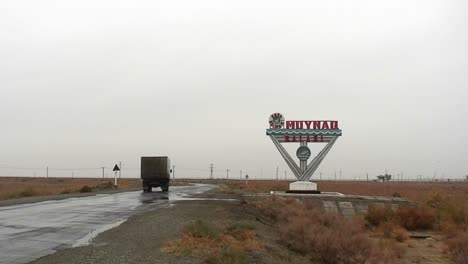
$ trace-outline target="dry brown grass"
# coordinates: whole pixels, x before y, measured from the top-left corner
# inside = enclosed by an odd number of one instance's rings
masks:
[[[464,264],[468,263],[468,232],[464,231],[466,232],[462,232],[458,233],[455,237],[449,239],[447,243],[449,247],[449,251],[453,260],[458,264]]]
[[[445,242],[448,246],[448,252],[456,264],[468,263],[468,212],[466,204],[466,200],[456,200],[460,197],[439,189],[428,192],[417,207],[401,207],[394,211],[387,207],[371,206],[365,218],[370,224],[377,227],[384,237],[392,237],[399,242],[404,242],[407,238],[406,230],[424,230],[431,229],[442,232],[445,236]]]
[[[69,178],[39,178],[17,177],[0,177],[0,200],[10,199],[24,197],[54,195],[78,192],[85,186],[93,187],[98,186],[104,181],[102,179],[92,178],[77,178],[73,179]],[[119,179],[119,188],[125,189],[129,188],[140,187],[141,183],[139,179]],[[110,180],[106,178],[106,182]]]
[[[371,225],[378,226],[373,232],[377,232],[381,238],[388,238],[384,241],[402,242],[408,240],[408,230],[423,230],[442,231],[446,237],[445,241],[448,245],[450,255],[456,263],[467,263],[468,249],[468,206],[468,183],[414,182],[388,182],[384,183],[370,182],[337,182],[323,181],[317,183],[320,191],[333,191],[355,195],[386,196],[400,197],[417,202],[418,207],[402,207],[395,211],[384,207],[371,207],[366,219]],[[246,184],[239,182],[227,184],[227,192],[233,189],[237,192],[247,191],[252,192],[268,192],[272,190],[285,190],[290,182],[280,181],[261,181],[253,182],[248,182],[253,187],[238,187]],[[277,203],[267,204],[256,203],[257,207],[266,215],[276,220],[282,211]],[[408,245],[411,245],[411,241],[407,241]],[[309,221],[305,219],[300,221]]]
[[[433,209],[426,206],[416,207],[401,207],[394,211],[389,207],[370,205],[367,213],[364,218],[373,226],[379,226],[390,223],[396,225],[400,226],[408,230],[425,230],[432,229],[436,223],[436,211]]]
[[[468,184],[464,183],[430,182],[369,182],[354,182],[350,181],[342,182],[322,181],[324,182],[318,182],[318,186],[321,191],[334,191],[346,194],[358,195],[381,196],[392,197],[398,195],[403,198],[418,202],[424,201],[424,200],[432,191],[438,191],[448,193],[455,198],[461,201],[468,200]]]
[[[198,220],[193,223],[183,228],[183,236],[179,239],[171,241],[167,241],[165,246],[161,248],[161,252],[182,256],[192,256],[201,258],[205,263],[220,264],[247,264],[247,251],[265,252],[264,248],[256,239],[255,224],[247,222],[239,222],[235,223],[222,231],[213,225]]]
[[[431,192],[437,191],[448,194],[457,200],[462,201],[468,201],[468,183],[428,182],[368,182],[346,181],[317,181],[319,190],[325,192],[340,192],[345,194],[356,195],[382,196],[391,197],[400,197],[418,202],[423,202]],[[245,181],[221,181],[218,183],[226,183],[226,191],[239,192],[244,192],[267,193],[271,191],[283,191],[288,189],[290,181],[276,181],[272,180],[264,181],[256,181],[250,180],[246,186]]]
[[[269,192],[273,190],[278,191],[284,191],[288,190],[289,186],[289,182],[273,181],[249,181],[246,185],[245,181],[227,181],[223,190],[226,193],[262,193]]]
[[[255,205],[267,216],[276,216],[272,218],[277,222],[280,230],[281,241],[290,249],[307,257],[311,263],[337,264],[342,263],[346,264],[363,263],[404,263],[400,258],[404,252],[403,248],[389,241],[383,241],[372,239],[366,231],[364,221],[357,219],[347,219],[340,215],[324,213],[314,207],[302,202],[292,199],[272,198],[255,202]]]

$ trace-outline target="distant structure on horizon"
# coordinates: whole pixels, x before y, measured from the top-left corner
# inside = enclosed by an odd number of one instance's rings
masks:
[[[383,175],[379,175],[375,177],[377,177],[377,181],[380,182],[390,181],[392,176],[390,175],[392,174],[387,174],[387,173]]]

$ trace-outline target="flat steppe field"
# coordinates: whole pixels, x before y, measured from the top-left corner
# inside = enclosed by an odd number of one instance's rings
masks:
[[[107,178],[103,179],[97,178],[57,178],[14,177],[0,177],[0,200],[5,200],[26,197],[55,195],[72,193],[97,191],[100,190],[113,189],[114,178]],[[118,184],[120,189],[130,189],[140,187],[141,183],[140,179],[119,179]]]

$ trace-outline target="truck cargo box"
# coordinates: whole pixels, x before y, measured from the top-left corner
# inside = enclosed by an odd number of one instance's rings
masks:
[[[156,157],[141,157],[141,178],[143,181],[143,188],[144,192],[151,192],[153,187],[160,187],[164,191],[168,191],[169,187],[170,176],[171,170],[170,159],[166,156],[160,156]]]

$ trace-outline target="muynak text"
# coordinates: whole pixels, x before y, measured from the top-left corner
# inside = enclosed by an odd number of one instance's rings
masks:
[[[288,129],[307,129],[326,130],[335,130],[339,129],[338,126],[338,121],[286,121],[286,125],[285,128]]]

